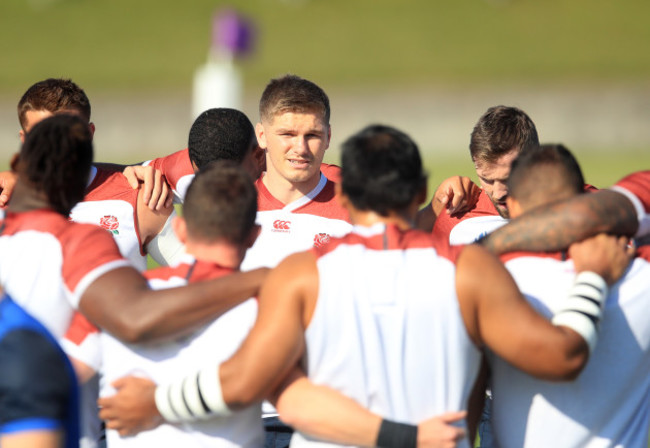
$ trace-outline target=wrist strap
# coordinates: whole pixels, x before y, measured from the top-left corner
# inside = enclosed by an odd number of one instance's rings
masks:
[[[589,347],[590,353],[594,350],[596,344],[599,325],[608,291],[607,285],[601,276],[593,272],[587,271],[583,271],[578,274],[575,279],[568,298],[554,316],[551,322],[555,325],[567,326],[581,335],[585,340]]]
[[[164,419],[169,422],[188,422],[208,419],[214,416],[226,416],[232,414],[224,400],[221,388],[219,372],[219,366],[212,365],[169,384],[157,386],[155,393],[155,401],[157,409]]]
[[[416,448],[417,444],[417,437],[418,427],[414,425],[399,423],[384,419],[381,424],[376,444],[378,447],[385,448]]]

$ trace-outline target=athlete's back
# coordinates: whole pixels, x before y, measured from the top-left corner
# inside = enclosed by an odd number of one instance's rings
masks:
[[[306,347],[306,372],[313,383],[326,385],[340,391],[374,412],[394,420],[415,423],[429,416],[455,409],[465,409],[480,363],[480,353],[467,335],[455,293],[455,267],[452,261],[439,255],[434,248],[430,236],[417,231],[400,231],[395,226],[379,224],[370,228],[357,227],[347,236],[332,242],[318,253],[319,294],[315,312],[305,333]],[[298,446],[304,441],[303,436],[295,435],[291,445]]]

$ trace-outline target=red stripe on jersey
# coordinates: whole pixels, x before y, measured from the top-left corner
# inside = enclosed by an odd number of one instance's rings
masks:
[[[465,246],[451,246],[447,243],[441,242],[436,240],[429,234],[415,229],[401,230],[396,225],[386,225],[385,232],[367,236],[361,235],[353,231],[350,233],[340,238],[334,238],[326,245],[312,249],[318,258],[334,250],[341,245],[362,245],[371,250],[392,250],[425,249],[430,248],[435,250],[437,254],[455,263],[458,256]]]
[[[636,196],[642,203],[646,213],[650,213],[650,171],[640,171],[629,175],[618,181],[615,185],[627,190]]]
[[[302,206],[292,211],[292,213],[301,213],[313,215],[331,219],[337,219],[349,222],[349,215],[346,209],[341,206],[335,196],[335,184],[328,180],[321,192],[313,199]],[[268,190],[260,177],[255,183],[258,193],[258,211],[276,210],[284,208],[287,205],[279,202]]]
[[[99,329],[87,320],[84,315],[77,311],[74,314],[69,327],[64,338],[79,346],[90,335],[94,333],[99,333]]]
[[[160,170],[165,177],[169,185],[175,190],[177,189],[177,184],[180,179],[185,176],[195,174],[189,155],[189,150],[187,148],[161,158],[154,159],[149,163],[153,167]]]
[[[10,236],[23,231],[35,231],[50,234],[60,242],[63,262],[62,271],[63,280],[70,291],[74,291],[80,281],[91,271],[108,263],[124,259],[110,233],[95,225],[76,223],[51,210],[41,209],[32,211],[19,213],[8,213],[4,222],[5,227],[1,235]]]

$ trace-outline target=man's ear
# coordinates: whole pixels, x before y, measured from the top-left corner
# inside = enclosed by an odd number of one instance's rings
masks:
[[[258,122],[255,127],[255,131],[258,142],[258,144],[264,151],[267,147],[267,144],[265,130],[263,124],[260,122]]]
[[[172,221],[172,228],[179,241],[183,244],[186,244],[187,238],[187,226],[186,222],[184,218],[180,216],[175,216]]]
[[[19,136],[21,144],[21,145],[24,144],[25,139],[26,135],[26,133],[22,128],[19,132]]]
[[[93,122],[90,122],[89,125],[89,129],[91,133],[91,136],[94,137],[95,130],[96,130],[95,126]]]

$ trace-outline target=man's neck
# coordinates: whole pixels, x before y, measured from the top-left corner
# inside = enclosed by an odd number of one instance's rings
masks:
[[[47,208],[50,209],[52,208],[45,194],[28,187],[19,180],[16,184],[13,192],[11,200],[8,205],[7,210],[14,213],[26,212],[34,210]]]
[[[245,250],[233,244],[221,241],[210,243],[187,241],[186,246],[186,252],[194,257],[198,260],[210,262],[220,266],[233,269],[238,270],[245,254]]]
[[[350,218],[352,224],[366,227],[370,227],[376,224],[381,223],[388,225],[394,225],[403,230],[408,230],[414,228],[414,216],[406,212],[402,213],[390,211],[387,216],[383,216],[373,211],[358,210],[349,208]]]
[[[320,170],[317,175],[304,182],[291,182],[275,173],[269,172],[263,173],[262,182],[273,197],[284,204],[289,204],[308,194],[317,187],[321,179]]]

